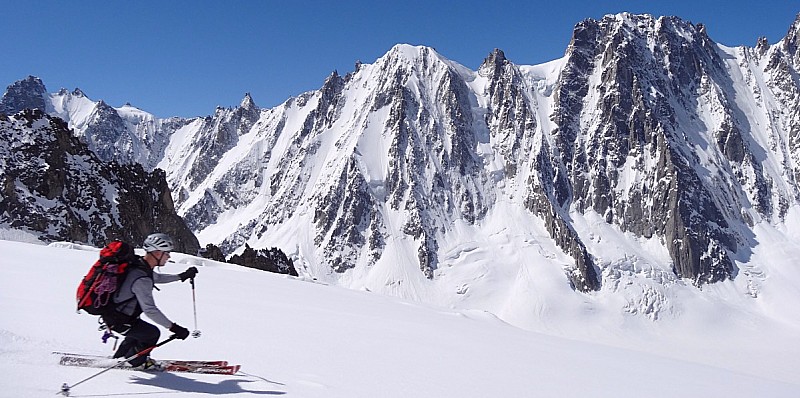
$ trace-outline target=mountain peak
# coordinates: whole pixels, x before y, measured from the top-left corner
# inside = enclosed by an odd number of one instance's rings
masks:
[[[44,91],[45,87],[41,79],[38,77],[31,75],[29,75],[24,79],[18,82],[21,83],[21,84],[39,88],[40,87]]]
[[[340,79],[340,75],[339,75],[337,70],[334,70],[326,79],[326,83],[332,80],[335,80]]]
[[[650,14],[636,14],[625,12],[617,14],[611,14],[605,15],[597,24],[605,26],[626,27],[633,31],[652,29],[658,22],[662,22],[665,18],[670,20],[674,17],[656,17]]]
[[[676,16],[667,16],[655,17],[649,14],[642,14],[620,13],[621,14],[606,15],[599,21],[592,19],[586,19],[576,24],[570,44],[567,50],[567,54],[575,54],[576,50],[592,54],[602,47],[601,43],[612,39],[614,48],[622,41],[629,40],[684,41],[688,43],[696,42],[707,45],[710,41],[708,37],[705,25],[701,23],[695,24]]]
[[[484,64],[491,63],[491,64],[500,65],[504,64],[508,62],[507,58],[505,56],[503,51],[497,48],[495,48],[484,61]]]
[[[246,92],[244,97],[240,104],[240,108],[248,109],[248,110],[252,109],[256,109],[258,108],[249,92]]]
[[[756,49],[757,53],[761,55],[765,54],[769,47],[769,43],[768,39],[764,36],[762,36],[757,39]]]
[[[798,13],[794,21],[791,25],[789,31],[791,34],[792,32],[796,35],[799,30],[800,32],[800,13]]]
[[[404,44],[397,44],[385,55],[388,57],[395,57],[404,59],[408,61],[412,61],[423,58],[427,58],[433,55],[438,57],[439,55],[434,48],[425,46],[416,46],[408,44]]]
[[[798,13],[793,23],[791,24],[785,37],[783,40],[783,44],[785,51],[791,55],[800,57],[800,51],[797,50],[800,46],[800,13]]]
[[[634,33],[654,31],[659,31],[666,29],[681,31],[683,35],[687,35],[697,34],[706,35],[706,28],[701,22],[695,25],[688,21],[676,16],[664,16],[656,17],[650,14],[636,14],[624,12],[624,13],[605,15],[600,21],[588,20],[582,21],[585,23],[593,23],[605,32],[612,32],[621,29]]]
[[[502,69],[506,65],[510,63],[505,56],[503,51],[497,48],[495,48],[484,60],[479,69],[481,71],[488,72],[493,75]]]
[[[615,21],[627,24],[636,24],[641,22],[654,21],[656,18],[651,14],[638,14],[627,12],[621,12],[623,13],[612,14],[608,14],[603,17],[603,21]]]
[[[45,86],[40,78],[30,75],[23,79],[18,81],[8,86],[6,91],[0,101],[0,113],[12,114],[27,108],[45,110],[45,96],[47,92]]]
[[[400,53],[409,56],[409,58],[412,58],[419,54],[419,51],[423,48],[427,48],[424,46],[417,46],[405,43],[398,43],[390,49],[389,53]]]

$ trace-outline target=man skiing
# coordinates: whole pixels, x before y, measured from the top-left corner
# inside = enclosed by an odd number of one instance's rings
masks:
[[[162,313],[156,305],[153,296],[154,284],[170,283],[178,280],[183,281],[194,278],[199,271],[193,266],[176,275],[154,273],[155,266],[164,266],[170,257],[170,253],[174,248],[174,243],[168,235],[161,233],[153,233],[144,240],[143,247],[146,253],[144,257],[138,256],[130,263],[128,272],[113,298],[115,310],[103,316],[103,321],[110,330],[122,334],[125,338],[115,353],[113,358],[128,358],[156,344],[160,336],[160,330],[155,326],[141,319],[140,316],[143,312],[149,319],[167,329],[179,339],[186,339],[190,334],[189,330],[173,322]],[[148,353],[129,361],[131,366],[146,368],[157,366],[156,362],[150,359]]]

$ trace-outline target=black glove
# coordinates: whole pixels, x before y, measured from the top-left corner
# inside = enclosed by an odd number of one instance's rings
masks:
[[[196,267],[192,266],[183,272],[178,274],[179,277],[182,282],[186,280],[187,279],[192,279],[197,275],[198,271]]]
[[[175,337],[182,340],[185,340],[190,334],[189,330],[181,326],[176,323],[173,323],[170,328],[169,327],[170,332],[174,333]]]

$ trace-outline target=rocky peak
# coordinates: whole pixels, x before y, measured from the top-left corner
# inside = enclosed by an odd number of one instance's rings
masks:
[[[256,104],[248,91],[243,99],[231,117],[231,119],[234,123],[238,123],[237,130],[239,135],[246,133],[258,119],[260,115],[260,109]]]
[[[248,91],[239,105],[230,117],[230,122],[234,125],[238,136],[248,132],[252,126],[260,118],[260,109],[252,98]]]
[[[235,254],[231,256],[230,263],[241,265],[247,267],[275,273],[291,275],[296,277],[298,274],[291,260],[286,256],[284,252],[277,248],[255,250],[245,243],[245,249],[241,255]]]
[[[503,67],[512,63],[508,60],[507,60],[503,51],[499,49],[495,48],[484,60],[479,69],[479,74],[486,76],[495,76],[502,72]]]
[[[96,103],[91,115],[89,122],[83,132],[82,137],[92,151],[103,160],[109,162],[113,160],[125,163],[131,163],[130,155],[126,147],[131,145],[126,143],[129,139],[125,129],[125,122],[115,108],[101,100]]]
[[[241,108],[249,111],[254,110],[258,110],[258,108],[254,101],[249,92],[247,92],[244,97],[239,106]]]
[[[104,100],[99,100],[95,105],[93,116],[95,124],[94,127],[103,129],[103,124],[113,123],[112,128],[120,128],[124,123],[121,117],[115,108],[106,103]],[[116,134],[110,134],[114,136],[119,136],[122,131],[115,131]]]
[[[601,25],[607,25],[607,29],[618,29],[623,27],[632,31],[640,31],[651,30],[652,28],[660,18],[657,18],[650,14],[637,14],[625,12],[614,15],[605,15],[600,22]]]
[[[693,25],[676,17],[662,17],[657,20],[648,15],[619,14],[605,17],[600,21],[586,20],[576,26],[567,61],[559,80],[556,96],[557,148],[568,174],[571,195],[555,195],[582,211],[593,211],[603,216],[606,221],[641,236],[662,235],[674,260],[676,275],[701,283],[718,281],[731,277],[735,269],[728,253],[737,251],[736,239],[727,227],[732,222],[739,222],[737,214],[727,219],[722,199],[715,197],[718,191],[703,180],[691,166],[695,161],[675,144],[686,140],[684,130],[674,124],[678,114],[688,120],[699,119],[698,98],[709,92],[716,93],[715,84],[728,84],[721,78],[726,71],[715,45],[708,37],[703,25]],[[720,156],[736,164],[752,162],[735,123],[727,122],[720,126],[708,126],[718,137]],[[619,180],[627,170],[626,159],[641,157],[646,152],[662,160],[657,169],[633,167],[642,177],[632,186]],[[706,100],[719,101],[719,109],[723,109],[730,101],[711,97]],[[625,185],[626,195],[612,194],[621,185]],[[655,219],[654,214],[670,214],[665,220]],[[692,217],[692,209],[702,213],[703,217]],[[730,120],[730,116],[723,112],[718,117]],[[571,247],[580,248],[582,243],[578,240]],[[697,248],[709,248],[705,255]],[[649,203],[652,196],[663,198]],[[536,208],[545,207],[539,199]]]
[[[402,73],[407,74],[413,69],[416,73],[427,74],[433,68],[440,66],[444,66],[443,59],[433,48],[425,46],[414,46],[406,44],[397,44],[388,53],[379,59],[376,63],[384,65],[380,69],[385,70],[403,71]]]
[[[505,65],[510,62],[507,60],[503,51],[497,48],[495,48],[483,62],[482,66],[487,65],[493,65],[496,67]]]
[[[768,39],[764,36],[762,36],[757,39],[756,47],[755,48],[757,53],[759,57],[765,55],[769,48],[769,44]]]
[[[45,110],[46,106],[45,97],[47,93],[45,86],[39,77],[29,76],[24,79],[18,81],[8,86],[6,91],[0,101],[0,113],[4,113],[10,115],[26,109],[36,109]]]
[[[28,109],[0,122],[0,156],[4,160],[0,171],[0,223],[37,233],[43,241],[62,240],[80,242],[101,246],[112,239],[119,238],[139,245],[150,232],[160,231],[170,234],[175,240],[179,251],[194,254],[199,247],[198,241],[175,211],[163,170],[146,173],[140,165],[121,165],[115,162],[103,162],[72,134],[63,120],[45,114],[37,109]],[[32,168],[31,164],[41,165]]]
[[[187,151],[196,154],[196,162],[192,168],[181,170],[178,174],[183,175],[184,183],[188,188],[192,188],[200,184],[207,178],[226,151],[234,147],[241,136],[249,132],[260,116],[261,112],[250,93],[246,93],[239,106],[232,109],[220,106],[216,107],[214,115],[203,118],[202,123]],[[188,217],[190,223],[196,222],[197,216]],[[240,170],[230,170],[229,173],[244,173]]]
[[[782,42],[782,47],[788,57],[792,59],[796,65],[800,65],[800,14],[799,12],[794,21],[789,28],[787,33]]]
[[[707,31],[705,25],[701,23],[698,23],[696,26],[699,34],[704,35],[702,36],[707,36]]]
[[[322,95],[324,100],[330,100],[334,97],[340,92],[344,85],[344,81],[335,69],[326,79],[321,89]]]
[[[597,44],[598,38],[600,34],[600,24],[595,19],[585,19],[577,24],[574,28],[570,42],[567,49],[567,55],[573,57],[579,53],[594,53],[594,49]]]

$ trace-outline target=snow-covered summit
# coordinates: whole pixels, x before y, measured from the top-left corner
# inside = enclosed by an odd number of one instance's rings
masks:
[[[377,61],[379,62],[384,59],[396,58],[404,61],[413,63],[421,59],[432,57],[441,58],[441,55],[436,52],[432,47],[420,45],[402,44],[396,44],[382,57]]]

